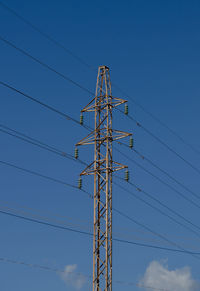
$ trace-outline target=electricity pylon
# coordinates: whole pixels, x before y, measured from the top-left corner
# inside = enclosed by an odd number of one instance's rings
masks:
[[[79,175],[94,175],[94,224],[93,247],[93,291],[112,291],[112,175],[114,172],[128,167],[113,161],[112,142],[119,139],[130,136],[132,134],[113,129],[112,122],[113,108],[127,102],[126,100],[112,97],[110,76],[108,67],[104,66],[100,66],[98,72],[95,98],[80,112],[89,112],[94,111],[95,115],[95,130],[75,145],[77,146],[94,144],[94,161]]]

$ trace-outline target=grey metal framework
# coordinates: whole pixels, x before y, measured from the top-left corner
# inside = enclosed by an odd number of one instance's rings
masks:
[[[128,167],[113,161],[112,150],[112,142],[119,139],[130,136],[132,134],[116,130],[114,130],[112,126],[112,120],[113,108],[127,102],[126,100],[112,97],[110,76],[108,67],[104,66],[100,66],[98,72],[95,98],[80,112],[89,112],[94,111],[95,115],[95,129],[87,136],[79,142],[78,141],[77,146],[94,144],[94,161],[79,175],[94,175],[94,225],[93,248],[93,291],[112,291],[112,175],[114,172]]]

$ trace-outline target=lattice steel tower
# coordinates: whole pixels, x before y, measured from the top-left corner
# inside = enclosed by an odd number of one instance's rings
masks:
[[[87,137],[78,142],[76,146],[94,144],[94,161],[79,175],[94,175],[94,225],[93,248],[93,291],[112,291],[112,176],[113,172],[128,167],[113,161],[112,141],[132,135],[128,133],[113,129],[112,122],[113,108],[127,102],[126,100],[112,97],[110,76],[108,67],[104,66],[100,66],[98,72],[95,98],[80,112],[89,112],[94,111],[95,115],[95,130],[90,133]]]

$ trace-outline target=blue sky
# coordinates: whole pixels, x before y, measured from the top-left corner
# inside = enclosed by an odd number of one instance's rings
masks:
[[[200,148],[199,126],[200,119],[199,114],[200,38],[199,1],[100,1],[38,1],[8,0],[6,4],[64,45],[96,69],[90,70],[61,49],[54,45],[0,6],[1,36],[63,73],[92,91],[95,90],[97,70],[99,65],[110,66],[111,80],[152,113],[177,132],[198,149]],[[92,240],[88,237],[24,221],[0,214],[1,242],[0,257],[49,266],[62,269],[69,265],[77,265],[77,272],[92,275]],[[52,217],[48,220],[54,222],[59,219],[70,225],[92,231],[93,203],[83,192],[0,165],[0,210],[6,207],[20,210],[22,206],[32,208],[39,217]],[[64,80],[0,41],[0,70],[1,80],[69,114],[78,119],[80,111],[93,97],[72,84]],[[1,123],[70,153],[74,153],[74,145],[88,133],[85,129],[25,99],[1,85],[0,89],[1,101],[0,111]],[[84,166],[20,141],[1,133],[0,137],[1,151],[1,160],[74,184],[75,185]],[[170,270],[190,267],[194,279],[198,279],[199,261],[190,255],[174,253],[129,245],[125,245],[115,242],[113,252],[113,280],[137,282],[142,278],[148,265],[153,261],[167,261]],[[199,195],[199,174],[151,138],[127,118],[116,111],[114,115],[114,127],[134,134],[135,148]],[[198,238],[121,190],[114,185],[113,198],[113,205],[130,216],[188,249],[199,251]],[[73,290],[73,286],[64,282],[58,274],[7,263],[0,263],[0,286],[3,291],[16,290]],[[199,211],[117,152],[114,150],[114,160],[129,165],[131,181],[198,225]],[[200,168],[199,156],[186,146],[139,108],[129,101],[130,114],[198,168]],[[128,221],[114,214],[113,219],[113,232],[122,238],[144,243],[152,243],[168,247],[172,247]],[[128,149],[115,146],[190,198],[192,196],[165,176],[144,162]],[[82,147],[80,151],[80,158],[88,162],[94,158],[92,148]],[[114,284],[115,291],[126,290],[133,291],[144,290],[135,286],[123,286]],[[91,192],[93,188],[92,178],[84,177],[83,187]],[[93,127],[93,115],[85,115],[85,121]],[[113,85],[113,96],[125,98]],[[135,190],[124,182],[123,186],[135,193]],[[85,284],[81,290],[89,290]]]

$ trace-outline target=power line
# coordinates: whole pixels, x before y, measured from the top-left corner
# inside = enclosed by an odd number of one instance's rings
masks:
[[[35,142],[33,144],[39,145],[43,146],[49,150],[50,148],[53,152],[54,150],[57,154],[57,152],[62,155],[67,157],[70,158],[74,159],[74,156],[65,152],[47,144],[37,139],[31,137],[21,132],[7,126],[2,124],[0,124],[0,127],[4,128],[4,129],[15,133],[27,139],[29,139],[24,141],[30,142],[29,141],[29,140],[31,141]]]
[[[33,56],[26,51],[18,47],[11,42],[7,40],[1,36],[0,35],[0,40],[5,43],[11,47],[15,49],[24,55],[28,57],[34,61],[38,63],[47,69],[53,72],[64,79],[65,80],[71,83],[77,87],[88,93],[93,95],[93,92],[89,90],[75,81],[72,80],[72,79],[65,75],[61,73],[47,64],[43,62],[39,59]]]
[[[51,36],[43,31],[35,25],[28,20],[24,18],[24,17],[20,15],[15,11],[3,3],[1,1],[0,4],[3,8],[7,10],[18,18],[23,22],[29,26],[40,34],[51,42],[55,45],[61,48],[67,53],[77,60],[85,66],[90,69],[95,70],[92,66],[87,63],[81,58],[75,54],[65,46],[56,40]]]
[[[16,131],[6,126],[0,125],[0,126],[4,126],[3,127],[15,132],[24,136],[34,141],[36,141],[46,146],[46,144],[42,143],[41,142],[30,137],[26,135],[21,133],[21,132]],[[161,202],[155,199],[151,196],[151,200],[152,199],[156,200],[156,202],[160,203],[163,206],[169,210],[169,209],[169,207],[168,207],[162,203]],[[56,149],[55,148],[50,146],[50,148],[54,149],[52,150],[58,150]],[[135,185],[136,189],[140,189],[136,186]],[[61,154],[63,157],[62,151]],[[170,210],[171,211],[174,213],[171,209]],[[185,227],[185,226],[181,224],[181,225]],[[175,213],[176,215],[178,214],[176,213]],[[178,215],[179,217],[181,216],[179,215]],[[181,218],[183,218],[182,215]],[[186,220],[187,222],[189,221],[187,220]],[[192,223],[190,222],[189,222],[190,224]],[[168,214],[167,216],[169,217]],[[195,233],[197,234],[196,231]],[[19,138],[18,136],[17,138]],[[71,157],[73,157],[72,155]],[[80,162],[82,162],[81,160]],[[190,228],[189,230],[191,230]],[[65,155],[64,156],[65,158]],[[160,210],[159,211],[160,213]],[[163,212],[162,213],[163,215]],[[166,214],[165,215],[166,217]],[[198,235],[199,237],[199,234]]]
[[[54,72],[58,74],[59,76],[63,77],[74,84],[82,89],[88,91],[86,92],[92,93],[85,88],[81,86],[80,85],[69,78],[53,69],[39,60],[35,58],[29,54],[25,51],[17,47],[13,44],[10,42],[6,40],[1,37],[0,38],[0,39],[11,46],[19,51],[32,59],[37,62]],[[164,145],[167,146],[168,149],[177,155],[184,161],[188,163],[187,164],[191,166],[200,173],[200,171],[190,163],[187,161],[182,157],[178,154],[172,149],[159,139],[149,131],[142,126],[135,120],[133,121],[137,122],[135,123],[141,127],[152,136],[155,138]],[[73,120],[76,122],[78,121]]]
[[[137,150],[134,148],[130,148],[127,144],[120,142],[117,143],[121,145],[122,145],[130,149],[138,155],[141,159],[146,161],[151,165],[157,169],[161,172],[165,174],[168,177],[175,182],[185,190],[192,194],[194,197],[199,198],[200,198],[200,196],[194,192],[189,188],[175,178],[171,175],[165,170],[164,170],[160,167],[154,162],[142,154]]]
[[[20,140],[31,144],[41,148],[48,151],[56,154],[68,159],[79,162],[80,163],[85,165],[87,164],[79,159],[80,158],[74,159],[76,158],[72,155],[60,150],[47,144],[38,140],[26,135],[25,134],[10,128],[1,124],[0,123],[0,127],[2,127],[9,130],[9,131],[0,129],[0,132],[4,133]],[[17,134],[10,133],[13,132]],[[9,132],[10,130],[12,132]],[[19,135],[21,136],[18,136]]]
[[[155,235],[163,239],[174,246],[178,247],[180,249],[177,251],[185,252],[193,255],[195,254],[194,252],[186,251],[186,250],[170,240],[169,240],[162,235],[159,234],[137,221],[129,217],[125,214],[124,215],[121,211],[114,209],[113,210],[118,213],[119,213],[133,222],[138,225],[143,227],[144,229],[149,231]],[[57,180],[53,178],[39,174],[36,172],[31,171],[17,166],[6,162],[0,161],[0,163],[10,166],[29,173],[48,179],[55,181],[53,182],[58,182],[66,185],[66,183],[59,180]],[[34,222],[34,221],[37,222],[37,220],[31,218],[27,218],[27,220],[26,217],[14,214],[8,213],[4,211],[0,211],[0,213],[9,215],[18,218],[26,219],[26,220]],[[139,245],[144,246],[144,244],[133,242],[127,240],[123,240],[115,238],[114,240],[118,241],[119,242],[123,242],[123,241],[129,244]],[[39,223],[56,227],[55,225],[48,223],[45,222],[45,223],[39,221]],[[161,248],[153,245],[148,245],[148,247],[155,248]],[[65,229],[71,229],[65,227],[59,226],[59,228]],[[85,191],[89,195],[90,199],[94,197],[87,192]],[[74,188],[78,188],[76,186],[70,185],[71,186]],[[88,232],[85,232],[81,231],[81,232],[86,234]],[[166,250],[169,248],[162,248]],[[74,230],[72,231],[76,232],[78,231]],[[93,233],[89,234],[92,235],[92,234]]]
[[[15,264],[22,265],[28,267],[40,269],[44,270],[51,271],[58,273],[63,273],[66,271],[56,268],[54,268],[42,265],[37,264],[29,263],[24,262],[11,259],[0,257],[0,261],[3,262],[5,262]],[[68,272],[69,274],[72,273],[78,275],[83,275],[83,274],[75,272]]]
[[[0,81],[0,84],[16,92],[33,101],[43,106],[48,109],[57,113],[62,116],[63,116],[69,120],[71,120],[78,124],[80,124],[77,120],[64,113],[45,103],[44,103],[37,99],[19,90],[4,82]],[[150,131],[146,130],[146,128],[145,128],[133,118],[128,115],[128,117],[136,123],[136,125],[140,127],[146,131],[150,134],[151,134]],[[152,134],[154,137],[160,141],[161,141],[161,143],[171,150],[171,149],[171,148],[154,135]],[[83,125],[87,130],[90,129],[88,126]],[[177,155],[187,162],[183,157],[178,154]],[[122,113],[123,112],[119,109],[116,110],[118,110]],[[176,153],[173,149],[172,150],[175,154]],[[191,164],[188,161],[189,165]],[[200,175],[200,171],[197,169],[199,172]],[[192,166],[192,167],[196,169],[196,168]],[[200,197],[197,198],[200,199]]]
[[[54,181],[56,180],[54,179],[53,179]],[[23,95],[24,95],[24,94],[23,93]],[[20,169],[21,169],[21,168],[20,167]],[[65,182],[65,184],[66,184],[66,183]]]
[[[177,138],[185,145],[188,147],[194,152],[199,155],[200,155],[200,151],[195,148],[194,146],[189,143],[182,137],[176,132],[172,129],[166,124],[153,114],[149,111],[142,105],[138,102],[132,97],[126,93],[120,88],[115,84],[113,85],[126,97],[135,105],[141,109],[144,112],[148,115],[159,124],[169,131],[172,134]]]
[[[153,234],[159,237],[170,244],[177,247],[181,252],[185,252],[184,248],[183,248],[176,243],[175,243],[167,238],[161,234],[160,234],[157,232],[151,229],[145,225],[137,221],[126,214],[120,211],[115,208],[113,208],[114,211],[118,213],[118,214],[131,221],[135,224],[136,224],[152,233]],[[112,239],[119,242],[123,242],[123,240],[119,239]],[[131,242],[130,241],[126,241],[126,243],[130,243],[131,245]],[[195,258],[199,258],[197,257],[195,256]],[[195,255],[194,253],[193,255]],[[135,245],[135,242],[134,243]]]
[[[78,84],[76,83],[75,83],[76,85]],[[79,86],[81,89],[80,85]],[[71,79],[70,81],[72,81]],[[57,73],[57,72],[56,71],[56,73]],[[74,83],[74,82],[73,81],[73,83]]]
[[[165,208],[177,216],[182,219],[186,222],[190,224],[197,229],[200,230],[200,227],[192,222],[188,219],[171,208],[169,207],[158,199],[156,198],[151,194],[150,194],[139,187],[133,183],[129,181],[128,183],[135,188],[138,192],[142,193],[149,198],[154,201],[161,205],[161,206]],[[115,177],[121,180],[124,180],[120,177],[116,176]],[[124,190],[128,191],[125,189],[124,189]],[[130,194],[130,191],[129,192]]]
[[[69,186],[69,184],[66,184],[66,182],[50,177],[34,171],[20,167],[14,164],[12,164],[2,161],[0,161],[0,163],[4,164],[4,165],[12,167],[18,170],[26,172],[26,173],[35,175],[45,179],[47,179],[60,184],[67,186]],[[84,192],[89,196],[89,198],[93,199],[93,195],[92,195],[88,192],[82,189],[80,189]],[[79,189],[75,186],[70,184],[71,187]]]
[[[132,197],[136,197],[135,198],[143,203],[148,206],[155,210],[164,216],[168,218],[175,223],[180,226],[181,226],[194,234],[199,238],[200,238],[200,234],[186,225],[181,222],[180,222],[173,217],[168,214],[159,208],[153,205],[147,201],[142,198],[138,196],[134,193],[132,192],[115,182],[115,186],[116,185],[120,188],[127,193],[129,193]],[[181,216],[174,211],[168,207],[163,203],[162,203],[158,200],[160,203],[158,204],[162,204],[163,207],[166,208],[175,214],[175,212],[177,216]],[[151,199],[155,201],[154,197],[145,192],[146,196],[150,197]],[[114,176],[118,178],[120,177]],[[137,189],[139,189],[138,187]],[[184,220],[186,220],[185,218]],[[190,224],[192,224],[191,222]]]
[[[66,271],[61,269],[51,267],[33,263],[27,263],[23,261],[13,260],[15,259],[9,259],[4,257],[0,257],[0,261],[3,262],[7,263],[20,265],[28,267],[33,268],[59,273],[65,273]],[[145,285],[137,283],[125,281],[119,280],[115,280],[114,283],[122,285],[132,285],[145,288],[151,289],[159,291],[170,291],[166,289],[161,289],[156,287]],[[67,275],[68,274],[72,274],[78,276],[84,277],[91,278],[91,276],[78,272],[67,271]]]
[[[162,205],[162,206],[166,208],[186,221],[187,222],[191,224],[196,227],[195,225],[177,213],[175,212],[171,209],[158,200],[156,199],[151,195],[151,199],[155,200],[157,202]],[[21,133],[21,132],[16,131],[6,126],[0,125],[1,126],[24,136],[34,141],[41,143],[42,145],[49,146],[45,144],[26,135]],[[60,154],[62,156],[67,157],[67,153],[63,154],[63,152],[61,152],[57,154]],[[50,146],[49,147],[53,149],[53,152],[58,149],[55,148]],[[138,191],[139,188],[133,184]],[[11,135],[18,138],[21,138],[16,136],[11,134]],[[73,158],[74,157],[70,155],[70,157],[74,160]],[[83,162],[80,160],[81,163],[85,163]],[[26,140],[25,140],[26,142],[30,142]],[[38,144],[32,143],[36,145]],[[185,226],[181,224],[181,225],[185,227]],[[144,191],[143,192],[146,194]],[[196,231],[195,233],[197,234]],[[1,128],[0,130],[1,132]],[[10,134],[9,132],[8,134]],[[23,140],[25,139],[21,139]],[[49,150],[48,148],[47,150]],[[199,230],[199,227],[198,228]],[[199,237],[199,234],[198,235]]]
[[[26,206],[22,206],[18,204],[17,207],[21,207],[17,209],[9,205],[10,203],[4,201],[0,201],[0,210],[4,210],[8,212],[8,211],[15,214],[24,215],[35,218],[41,220],[55,223],[56,224],[75,227],[79,227],[79,229],[88,229],[88,222],[83,223],[81,220],[81,224],[79,224],[72,222],[71,218],[59,214],[51,213],[45,213],[44,210],[40,211],[37,210]],[[143,241],[150,242],[162,243],[163,242],[155,240],[144,238],[145,237],[131,236],[135,238],[134,239]],[[117,236],[127,237],[128,236],[124,236],[124,233],[118,231],[113,233]],[[92,224],[89,228],[90,230],[91,228]],[[130,229],[129,231],[129,236],[130,234]]]
[[[82,220],[81,223],[83,224],[79,224],[66,221],[66,218],[69,219],[68,217],[63,216],[56,214],[56,218],[54,217],[49,216],[49,214],[43,212],[42,210],[42,216],[40,213],[39,215],[34,212],[38,212],[39,211],[29,207],[23,207],[23,209],[16,209],[6,206],[2,206],[0,203],[0,209],[7,212],[22,215],[27,215],[40,220],[42,219],[44,221],[52,221],[57,224],[58,222],[60,226],[61,225],[75,227],[79,227],[79,229],[88,229],[88,223],[84,223],[84,225]],[[60,220],[60,218],[64,218],[65,220]],[[28,208],[29,212],[27,210]],[[89,229],[91,229],[90,226]],[[31,209],[31,213],[30,211]],[[55,214],[54,215],[55,217]],[[145,239],[144,240],[145,242]]]
[[[0,5],[5,9],[14,15],[26,24],[36,31],[55,45],[61,48],[67,53],[77,60],[90,70],[95,71],[94,67],[89,64],[79,56],[75,54],[65,46],[61,43],[56,40],[51,36],[39,28],[24,17],[20,15],[15,11],[0,1]],[[184,144],[194,151],[196,154],[200,154],[200,151],[195,148],[194,146],[189,143],[176,132],[170,128],[170,127],[149,111],[137,101],[132,97],[123,91],[119,86],[114,83],[112,84],[125,96],[130,99],[130,101],[153,119],[158,123],[165,128],[175,136]]]
[[[19,207],[17,208],[19,209],[13,208],[13,206],[10,206],[10,202],[4,200],[0,200],[0,208],[17,213],[21,213],[30,215],[40,219],[48,220],[53,218],[53,222],[60,223],[66,225],[66,223],[72,226],[78,226],[82,228],[87,224],[88,226],[89,222],[90,221],[78,220],[80,224],[73,224],[71,222],[71,218],[68,216],[50,212],[44,212],[44,210],[40,210],[32,208],[32,207],[14,203],[14,208],[15,207]],[[115,235],[124,235],[124,233],[120,232],[119,234],[119,230],[128,231],[129,236],[132,230],[132,229],[117,226],[117,233],[115,230]],[[147,240],[146,236],[144,237],[140,237],[133,235],[131,236],[138,240],[142,240],[148,242],[158,242],[160,243],[162,241],[153,240],[149,238]],[[136,229],[134,229],[134,231],[145,234],[149,234],[149,232],[143,230],[143,231]],[[188,237],[184,237],[184,239],[188,240]],[[70,221],[70,223],[67,222]],[[191,246],[194,247],[194,246],[195,245]]]
[[[82,224],[72,223],[71,218],[53,213],[54,217],[52,217],[52,213],[50,213],[51,215],[50,217],[49,214],[42,211],[42,214],[38,214],[36,213],[41,212],[36,209],[31,208],[26,206],[20,206],[20,209],[17,209],[10,206],[6,206],[1,204],[2,202],[0,200],[0,211],[2,208],[2,210],[7,212],[26,216],[45,221],[50,222],[54,221],[53,222],[54,224],[65,225],[63,226],[79,227],[79,229],[84,230],[82,229],[91,229],[92,224],[89,228],[88,227],[88,222],[83,224],[83,220],[81,222]],[[149,239],[132,235],[131,237],[138,241],[138,240],[148,242],[159,243],[163,243],[162,241],[153,239]],[[121,232],[116,231],[118,232],[114,232],[114,235],[119,236],[123,238],[128,237],[128,236]],[[186,247],[194,247],[194,244],[193,246],[190,245]],[[64,218],[64,220],[60,220],[60,218]],[[130,229],[129,231],[129,239],[130,237]],[[69,220],[71,221],[69,223],[68,219]],[[5,204],[5,203],[4,201],[3,204]],[[10,204],[8,203],[6,203],[6,204]]]
[[[182,198],[184,199],[191,204],[199,209],[200,207],[198,204],[191,199],[189,198],[181,192],[179,191],[175,188],[157,176],[150,171],[148,170],[137,162],[132,158],[129,156],[128,156],[124,153],[123,153],[119,150],[115,148],[115,150],[116,150],[122,155],[128,159],[128,160],[132,162],[147,173],[153,177],[164,185],[171,189],[172,190]]]
[[[32,101],[37,103],[54,112],[55,112],[60,115],[68,119],[69,120],[71,120],[78,124],[80,124],[77,120],[66,114],[45,103],[44,103],[37,99],[17,89],[13,87],[8,84],[1,81],[0,80],[0,84],[12,90],[29,99]],[[157,179],[172,189],[179,195],[180,195],[189,202],[196,206],[198,205],[189,198],[183,194],[176,190],[170,185],[160,179],[161,178],[156,177],[156,179]],[[200,197],[196,194],[194,194],[196,198],[200,199]],[[89,129],[89,127],[84,125],[85,128],[88,129]],[[144,169],[145,168],[138,164],[139,166],[140,167]],[[155,177],[152,173],[148,171],[152,175]],[[137,163],[135,160],[134,163]],[[137,122],[136,120],[133,121]],[[123,155],[125,156],[124,152]],[[145,171],[147,171],[146,168]],[[129,158],[130,160],[130,157]]]
[[[7,163],[5,164],[13,167],[14,166],[16,168],[27,172],[38,176],[39,174],[39,176],[47,179],[51,179],[52,181],[62,183],[63,185],[63,182],[66,186],[66,182],[60,181],[60,180],[45,176],[36,172],[31,171],[17,166],[9,163],[9,164]],[[149,205],[158,211],[163,214],[163,212],[157,208],[153,207],[155,206]],[[164,215],[169,217],[171,218],[169,219],[173,219],[174,222],[175,220],[173,218],[168,215],[166,215],[164,212]],[[188,228],[183,225],[179,222],[176,221],[177,224],[178,222],[178,224],[183,226],[188,229]],[[88,192],[87,194],[91,197],[91,196]],[[68,184],[67,184],[68,186],[70,185]],[[148,203],[146,202],[145,202],[146,204]],[[4,161],[3,163],[5,163]],[[72,186],[71,184],[70,186]],[[75,188],[77,188],[76,186]],[[141,198],[140,199],[141,201]]]
[[[75,84],[76,86],[77,84],[77,83],[73,81],[67,77],[67,78],[62,74],[58,73],[58,72],[47,65],[43,63],[39,60],[35,58],[23,50],[22,50],[18,48],[14,45],[6,40],[0,37],[0,39],[13,47],[29,57],[37,62],[41,64],[47,68],[63,77],[69,81]],[[83,89],[79,84],[78,83],[78,87],[82,88]],[[182,158],[184,161],[186,160]],[[86,90],[88,91],[87,88]],[[180,158],[180,155],[179,156]]]
[[[0,160],[0,163],[7,166],[14,168],[19,170],[36,176],[52,181],[63,185],[66,186],[79,190],[80,190],[77,186],[74,185],[58,179],[44,175],[38,172],[34,171],[24,168],[18,166],[14,164],[11,164],[11,163]],[[86,191],[83,189],[81,189],[81,191],[85,193],[90,197],[91,197],[91,194]]]
[[[55,224],[50,223],[35,219],[26,217],[24,216],[15,214],[0,210],[0,213],[9,216],[16,218],[17,218],[31,222],[37,223],[42,225],[46,225],[46,226],[55,228],[72,232],[92,237],[93,235],[93,233],[76,229],[71,228]],[[193,255],[200,255],[200,252],[194,252],[186,250],[180,247],[180,249],[176,249],[164,247],[148,244],[140,243],[132,241],[120,239],[118,238],[113,238],[114,241],[122,243],[134,245],[138,246],[145,247],[162,250],[168,251],[181,253]],[[138,222],[134,220],[134,224],[135,223],[139,224]],[[172,243],[168,240],[169,243],[172,244]],[[122,212],[118,211],[118,213],[121,213]],[[200,258],[198,257],[194,256],[196,257],[194,258]],[[139,225],[143,226],[142,225],[142,224]],[[175,242],[174,245],[175,247]],[[176,247],[178,246],[177,244]],[[122,213],[124,215],[126,214],[124,214]]]
[[[48,109],[64,117],[68,120],[70,120],[80,125],[80,122],[65,113],[64,113],[49,105],[23,92],[8,84],[2,81],[0,81],[0,84],[9,89],[21,95],[34,102],[39,104],[47,109]],[[85,125],[84,127],[86,127]]]
[[[161,239],[152,238],[148,238],[139,236],[132,233],[130,233],[131,229],[129,231],[129,233],[119,232],[113,231],[113,236],[115,237],[119,237],[125,239],[133,239],[135,241],[140,241],[148,243],[156,243],[163,246],[167,245],[168,247],[169,243],[161,241]],[[181,243],[182,247],[186,248],[190,248],[192,250],[199,250],[198,242],[195,244],[189,244],[186,242],[181,241]],[[146,232],[147,234],[147,231]]]
[[[66,186],[72,187],[76,189],[77,189],[79,188],[71,184],[69,184],[63,181],[50,177],[34,171],[20,167],[16,165],[6,162],[0,160],[0,163],[5,165],[11,167],[15,168],[21,171],[27,172],[27,173],[35,175],[52,181],[57,183],[62,184]],[[84,190],[81,191],[85,192],[92,200],[93,196],[94,195],[92,195],[86,191]]]
[[[33,174],[40,177],[59,183],[75,188],[77,188],[76,186],[66,183],[60,180],[55,179],[41,174],[27,169],[22,168],[12,164],[6,162],[0,161],[0,163],[1,163],[8,166],[13,167],[22,171],[24,171],[28,173]],[[93,196],[88,193],[89,192],[83,191],[86,192],[88,194],[90,198],[93,198]],[[136,223],[140,226],[142,225],[140,223]],[[156,234],[155,233],[154,230],[152,233]],[[169,242],[168,239],[167,241]],[[114,211],[116,211],[115,209]],[[119,211],[118,212],[119,214]]]
[[[184,158],[183,156],[178,153],[172,148],[158,137],[145,127],[134,118],[132,116],[128,115],[126,115],[129,119],[133,121],[135,124],[149,135],[155,139],[155,140],[161,144],[167,149],[175,155],[180,159],[186,164],[189,166],[195,171],[199,174],[200,174],[200,170],[196,167],[189,161]],[[116,108],[117,110],[123,114],[125,113],[121,110],[122,109],[117,108]]]
[[[34,145],[35,145],[46,150],[60,155],[69,159],[74,160],[73,156],[69,155],[66,153],[65,152],[61,153],[59,151],[53,150],[47,147],[48,146],[43,146],[37,143],[31,141],[22,137],[16,135],[8,131],[1,129],[0,128],[0,132],[1,132],[16,138],[31,144]]]
[[[78,229],[74,229],[69,227],[64,226],[51,223],[42,221],[37,219],[31,218],[17,214],[11,213],[6,211],[0,210],[0,213],[9,216],[22,219],[30,222],[34,222],[40,224],[63,230],[65,230],[76,233],[80,234],[89,235],[87,236],[92,236],[93,234],[89,232]]]
[[[82,230],[85,229],[91,229],[91,226],[88,221],[85,221],[81,220],[81,223],[77,224],[77,222],[72,221],[72,220],[69,216],[63,215],[56,213],[46,212],[43,210],[34,209],[34,208],[18,204],[14,206],[19,208],[13,208],[13,206],[10,206],[10,202],[7,202],[0,200],[0,209],[13,213],[30,217],[49,222],[49,221],[60,225],[60,224],[65,226],[80,227],[78,228]],[[143,237],[136,235],[132,234],[132,229],[128,229],[128,233],[121,232],[119,227],[117,227],[117,231],[113,232],[114,236],[120,237],[123,238],[133,238],[134,240],[147,242],[150,243],[163,243],[162,241],[150,238]],[[195,248],[200,249],[196,246],[198,245],[188,245],[187,242],[184,246],[184,247],[189,248]],[[120,229],[122,230],[126,230],[124,227]],[[146,233],[148,233],[149,234],[150,233],[146,231]],[[89,223],[89,228],[88,226]]]
[[[48,104],[43,102],[38,99],[37,99],[22,91],[17,89],[9,84],[2,81],[0,81],[0,85],[1,85],[17,93],[34,102],[55,113],[56,113],[61,116],[76,123],[76,124],[80,125],[80,124],[80,121],[59,110],[52,106],[48,105]],[[92,129],[88,126],[83,124],[82,126],[88,130]]]
[[[42,209],[42,214],[37,214],[38,212],[40,213],[41,211],[26,206],[16,205],[21,208],[20,209],[12,208],[9,205],[10,203],[4,201],[0,201],[0,208],[10,213],[10,212],[15,214],[24,215],[48,222],[52,222],[52,220],[54,224],[65,225],[63,226],[79,227],[80,230],[88,229],[88,222],[84,224],[82,220],[80,225],[71,221],[71,218],[59,214],[51,213],[45,213]],[[128,236],[121,232],[116,231],[114,232],[114,236],[119,237],[119,236],[123,238],[130,237],[138,241],[144,241],[150,243],[163,243],[162,241],[153,239],[148,239],[144,237],[140,237],[133,235],[130,234],[130,228],[129,230],[129,234]],[[200,249],[195,245],[185,245],[183,246],[187,248],[190,247]],[[3,206],[1,203],[8,205],[9,206]],[[64,217],[64,220],[60,220],[61,218],[63,219]]]
[[[158,199],[156,198],[152,195],[140,188],[138,186],[131,182],[128,183],[133,186],[137,191],[141,192],[151,199],[155,201],[165,208],[167,209],[174,214],[197,229],[200,230],[200,227],[192,222],[188,219],[171,208],[169,207]]]

